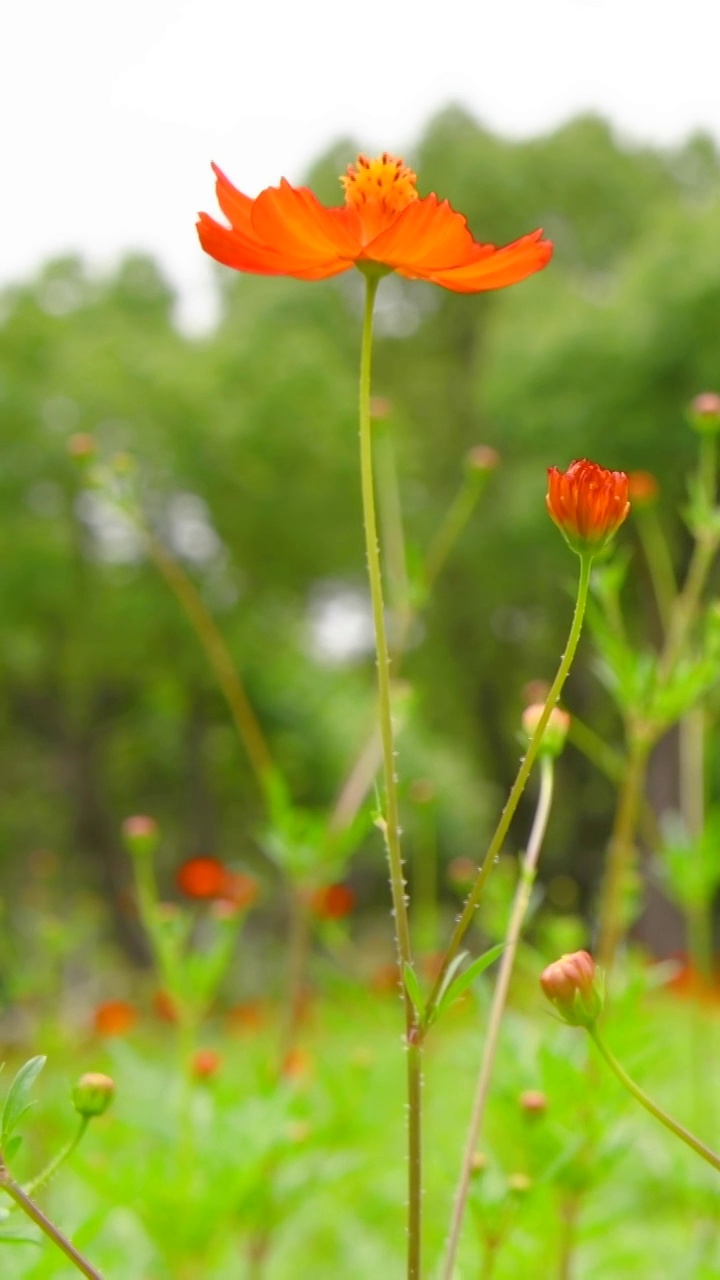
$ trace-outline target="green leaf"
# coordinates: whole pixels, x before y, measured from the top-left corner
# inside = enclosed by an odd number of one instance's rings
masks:
[[[21,1067],[12,1081],[6,1100],[2,1120],[2,1127],[1,1146],[4,1151],[21,1118],[32,1104],[29,1095],[35,1082],[46,1062],[46,1058],[43,1054],[32,1058]]]
[[[14,1134],[4,1147],[3,1152],[4,1157],[7,1163],[10,1163],[20,1147],[22,1143],[22,1136],[18,1134]]]
[[[433,1018],[433,1022],[457,999],[470,987],[477,977],[495,961],[506,947],[504,942],[494,946],[479,957],[458,977],[450,985],[446,984],[444,992],[436,1007]]]
[[[424,1015],[425,1003],[414,968],[406,961],[403,967],[403,973],[405,986],[408,994],[421,1020]]]
[[[442,984],[438,997],[438,1004],[442,1002],[445,994],[454,980],[455,976],[470,953],[466,950],[461,950],[449,965]]]

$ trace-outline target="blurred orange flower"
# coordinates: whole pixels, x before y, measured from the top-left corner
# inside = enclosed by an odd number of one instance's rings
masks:
[[[658,499],[659,487],[656,477],[650,472],[641,470],[628,473],[628,495],[633,504],[637,506],[647,506],[652,504]]]
[[[255,879],[245,874],[226,871],[221,894],[221,900],[231,905],[237,911],[248,908],[256,900],[258,893],[258,885]]]
[[[226,868],[218,859],[208,856],[198,856],[184,862],[177,873],[176,879],[179,890],[188,897],[198,899],[211,899],[223,896],[224,889],[228,875]]]
[[[251,1034],[260,1030],[267,1020],[267,1011],[258,1000],[246,1002],[233,1007],[228,1012],[226,1016],[226,1027],[229,1033],[241,1033]]]
[[[194,1053],[192,1061],[192,1073],[195,1079],[200,1080],[206,1080],[211,1078],[216,1075],[221,1065],[222,1059],[220,1053],[212,1049],[199,1049]]]
[[[97,1034],[108,1037],[125,1035],[131,1030],[137,1021],[137,1012],[133,1005],[123,1000],[115,1000],[102,1003],[94,1010],[93,1021],[94,1028]]]
[[[178,1011],[176,1002],[170,994],[163,990],[157,990],[152,997],[152,1001],[153,1011],[160,1020],[173,1024],[178,1021]]]
[[[314,891],[310,899],[309,905],[311,910],[318,918],[326,920],[341,920],[351,913],[355,905],[356,899],[354,892],[346,885],[341,883],[337,883],[321,887]]]
[[[539,229],[502,248],[475,242],[464,217],[434,193],[421,198],[416,189],[417,176],[402,161],[386,152],[373,160],[361,155],[341,179],[345,194],[345,206],[324,207],[307,187],[294,187],[284,179],[252,199],[236,189],[215,165],[217,200],[230,227],[222,225],[206,213],[199,214],[198,233],[203,249],[220,263],[243,272],[318,280],[338,275],[354,266],[378,274],[394,271],[407,278],[424,280],[457,292],[470,293],[501,288],[519,282],[547,265],[553,248]]]
[[[630,509],[628,497],[628,477],[624,472],[607,470],[583,458],[572,462],[565,473],[554,467],[548,468],[548,491],[546,502],[550,516],[562,532],[571,548],[581,555],[598,552],[610,539],[624,521]]]

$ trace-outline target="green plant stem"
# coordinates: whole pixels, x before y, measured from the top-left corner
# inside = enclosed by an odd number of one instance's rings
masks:
[[[652,1101],[640,1086],[635,1083],[617,1060],[604,1042],[596,1024],[587,1028],[591,1038],[603,1058],[625,1089],[652,1115],[666,1128],[693,1150],[698,1155],[715,1169],[720,1171],[720,1156],[709,1148]]]
[[[244,746],[257,781],[268,803],[272,800],[272,781],[278,775],[266,741],[224,638],[191,578],[148,529],[138,522],[138,527],[144,538],[149,555],[177,599],[197,636],[228,705],[238,734]]]
[[[535,732],[524,757],[473,887],[457,922],[444,956],[441,968],[427,1002],[424,1026],[429,1026],[440,995],[447,970],[458,952],[467,931],[473,920],[482,890],[500,853],[511,822],[537,756],[548,720],[559,699],[576,652],[582,629],[589,587],[592,556],[582,556],[576,601],[568,642],[557,672],[549,691]]]
[[[372,427],[370,410],[371,366],[374,305],[379,279],[367,274],[361,352],[359,399],[361,484],[366,551],[375,636],[377,661],[379,720],[383,751],[385,810],[381,823],[388,859],[396,941],[400,970],[413,963],[400,842],[399,810],[395,766],[395,748],[391,694],[390,664],[386,630],[374,489]],[[403,984],[407,1047],[408,1129],[409,1179],[407,1280],[421,1280],[421,1092],[422,1074],[421,1045],[415,1038],[415,1013],[411,998]]]
[[[288,906],[287,971],[285,990],[285,1006],[283,1012],[280,1037],[279,1071],[281,1074],[288,1055],[295,1044],[302,1015],[305,976],[310,940],[308,911],[297,888],[292,884],[289,889]]]
[[[564,1197],[560,1209],[561,1228],[559,1261],[558,1266],[558,1280],[572,1280],[572,1266],[575,1249],[577,1222],[581,1205],[581,1199],[579,1193],[573,1192]]]
[[[675,573],[667,542],[656,511],[654,507],[639,509],[637,513],[637,529],[648,569],[663,630],[667,633],[672,613],[673,602],[677,593]]]
[[[538,859],[546,831],[552,803],[554,773],[552,757],[544,756],[541,762],[541,781],[537,806],[505,937],[505,949],[502,954],[486,1029],[481,1062],[461,1169],[454,1200],[450,1229],[442,1272],[442,1280],[452,1280],[472,1176],[472,1161],[480,1135],[506,1002],[520,934],[530,900],[535,879]]]
[[[478,499],[489,476],[489,471],[468,470],[462,484],[430,544],[425,558],[424,575],[424,586],[427,593],[431,591],[451,551],[467,524],[477,504]]]
[[[102,1280],[102,1276],[79,1252],[57,1227],[49,1219],[22,1188],[16,1183],[0,1156],[0,1186],[23,1212],[28,1216],[72,1263],[82,1273],[91,1280]]]
[[[81,1141],[90,1123],[90,1118],[86,1116],[81,1116],[79,1126],[74,1135],[39,1174],[25,1184],[22,1189],[26,1195],[31,1196],[40,1188],[47,1184],[54,1176],[63,1163],[71,1156]]]
[[[625,930],[623,915],[623,899],[628,877],[635,855],[635,839],[638,817],[642,805],[648,753],[650,746],[648,737],[631,729],[628,755],[619,794],[608,852],[608,859],[601,890],[598,931],[597,952],[600,964],[608,971],[612,968],[618,946]]]

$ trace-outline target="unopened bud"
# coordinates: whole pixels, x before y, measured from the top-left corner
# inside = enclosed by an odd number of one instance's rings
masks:
[[[688,414],[691,425],[696,431],[711,433],[720,430],[720,395],[713,392],[706,392],[696,396],[691,402],[688,409]]]
[[[556,757],[562,752],[570,725],[570,715],[556,706],[551,712],[545,727],[539,749],[541,755]],[[539,704],[532,704],[525,709],[522,716],[522,728],[529,742],[533,738],[544,712],[544,706]]]
[[[157,823],[153,818],[146,815],[134,815],[125,819],[122,825],[122,834],[126,847],[131,854],[148,855],[154,853],[159,840],[159,828]]]
[[[88,433],[75,433],[69,439],[67,443],[67,452],[73,460],[81,464],[85,464],[93,459],[96,453],[96,442],[93,436]]]
[[[370,415],[373,420],[386,419],[392,412],[392,402],[389,398],[381,396],[373,396],[370,400]]]
[[[476,445],[465,454],[465,463],[467,470],[475,472],[489,472],[495,470],[500,464],[500,455],[493,447],[485,445]]]
[[[531,1189],[532,1183],[531,1179],[525,1174],[521,1172],[517,1172],[508,1176],[507,1183],[508,1190],[515,1194],[524,1195]]]
[[[648,507],[656,503],[659,493],[659,485],[655,476],[651,472],[639,470],[628,473],[628,495],[632,505],[636,508]]]
[[[478,867],[472,859],[466,856],[457,856],[449,862],[447,870],[448,878],[451,884],[461,890],[468,888],[473,884],[478,874]]]
[[[487,1155],[483,1152],[477,1151],[471,1156],[470,1167],[471,1173],[473,1177],[478,1177],[487,1169],[489,1161]]]
[[[519,1099],[519,1103],[523,1112],[530,1116],[537,1116],[543,1114],[547,1107],[547,1097],[542,1091],[536,1090],[528,1090],[521,1093]]]
[[[199,1049],[194,1053],[191,1066],[193,1077],[197,1080],[207,1080],[216,1075],[221,1065],[222,1060],[220,1053],[212,1049]]]
[[[544,969],[539,981],[546,996],[569,1025],[592,1027],[603,1008],[604,998],[602,976],[590,954],[584,950],[565,955]]]
[[[87,1073],[82,1075],[74,1087],[72,1093],[72,1099],[75,1109],[82,1117],[87,1119],[97,1117],[103,1114],[111,1104],[115,1091],[115,1083],[109,1076],[99,1073]]]

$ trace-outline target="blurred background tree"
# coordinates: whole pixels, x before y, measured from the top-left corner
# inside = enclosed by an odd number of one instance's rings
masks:
[[[98,495],[84,491],[67,443],[77,433],[91,433],[101,457],[130,454],[149,521],[197,583],[228,642],[295,800],[310,807],[330,804],[372,721],[374,667],[363,619],[365,589],[357,466],[356,392],[361,288],[354,273],[320,285],[219,273],[223,315],[213,334],[189,338],[175,327],[173,291],[149,259],[133,255],[102,277],[76,258],[56,261],[0,299],[0,530],[0,854],[8,895],[27,878],[28,859],[50,849],[61,872],[106,894],[125,942],[138,948],[134,925],[119,908],[128,874],[116,833],[127,812],[149,811],[161,821],[177,857],[208,851],[257,865],[261,798],[195,636],[133,533]],[[464,212],[478,238],[504,243],[540,225],[556,243],[555,261],[542,275],[500,295],[458,296],[391,276],[381,288],[374,392],[388,398],[408,543],[418,559],[458,489],[466,451],[478,442],[495,446],[503,460],[440,580],[403,670],[414,692],[402,746],[402,777],[433,781],[442,859],[475,853],[516,767],[523,684],[552,674],[567,628],[573,563],[544,510],[545,468],[587,455],[612,468],[651,469],[659,478],[668,522],[680,499],[694,447],[681,415],[692,395],[720,384],[717,320],[720,309],[720,157],[710,140],[698,136],[672,152],[632,146],[596,117],[580,117],[547,137],[520,143],[497,138],[455,107],[432,119],[413,156],[422,192],[436,190]],[[586,890],[597,877],[612,804],[611,787],[578,756],[568,751],[548,850],[551,875],[567,864]],[[568,704],[611,737],[616,727],[606,697],[594,682],[588,641],[568,688]],[[308,182],[324,200],[339,201],[337,177],[359,148],[345,141],[319,160]],[[385,899],[384,870],[374,839],[365,866],[367,901]],[[678,566],[686,550],[678,517],[669,527]],[[408,801],[408,848],[422,826]]]

